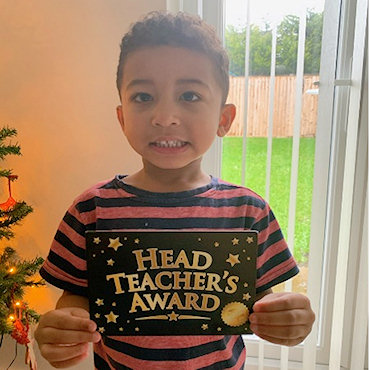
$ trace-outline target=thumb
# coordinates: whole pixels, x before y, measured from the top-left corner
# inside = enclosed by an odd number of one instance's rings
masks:
[[[85,309],[78,307],[68,307],[59,309],[68,313],[73,316],[81,318],[85,318],[89,319],[90,317],[90,316],[89,312]]]

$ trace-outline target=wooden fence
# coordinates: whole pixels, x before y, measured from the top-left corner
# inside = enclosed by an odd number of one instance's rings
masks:
[[[273,114],[273,137],[293,137],[294,116],[296,81],[296,76],[275,76],[275,94]],[[247,136],[258,137],[267,137],[268,131],[269,93],[270,80],[270,76],[249,76],[249,83]],[[311,75],[305,75],[302,100],[301,124],[301,136],[306,137],[315,137],[316,129],[318,95],[310,94],[306,93],[307,90],[318,88],[314,85],[314,81],[319,81],[319,76]],[[237,108],[237,113],[235,119],[228,136],[242,136],[243,132],[244,102],[244,92],[245,86],[244,77],[230,77],[230,90],[227,102],[235,104]]]

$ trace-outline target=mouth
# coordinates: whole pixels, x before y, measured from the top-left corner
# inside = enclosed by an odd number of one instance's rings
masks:
[[[152,142],[149,144],[158,148],[181,148],[187,145],[189,143],[184,141],[178,140],[160,140],[158,141]]]

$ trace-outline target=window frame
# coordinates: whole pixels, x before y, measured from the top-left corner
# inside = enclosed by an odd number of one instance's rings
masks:
[[[352,57],[360,45],[355,45],[356,19],[364,8],[364,0],[325,0],[320,77],[320,88],[315,155],[314,189],[312,203],[308,293],[317,318],[311,334],[302,344],[288,350],[289,365],[298,364],[306,369],[319,368],[328,368],[330,359],[332,321],[337,263],[343,187],[343,178],[345,169],[347,128],[351,97],[353,93],[351,82],[353,70],[359,66],[352,66]],[[367,140],[363,139],[358,142],[354,183],[356,192],[352,210],[352,224],[359,236],[351,256],[348,278],[346,282],[348,295],[345,313],[349,319],[344,323],[342,355],[341,363],[346,367],[353,363],[356,344],[353,336],[344,334],[352,333],[351,325],[356,323],[358,331],[359,322],[356,318],[356,312],[367,312],[362,309],[364,298],[357,291],[361,275],[367,274],[367,268],[360,257],[366,254],[367,231],[363,221],[367,212],[367,202],[362,202],[367,196],[367,175]],[[200,15],[215,27],[219,35],[223,40],[225,7],[225,0],[167,0],[167,9],[171,11],[181,10]],[[261,340],[254,336],[244,336],[248,351],[247,363],[261,365],[261,355],[263,364],[271,359],[278,369],[286,368],[287,364],[279,365],[282,353],[281,347]],[[217,177],[221,177],[222,159],[222,140],[218,138],[203,159],[203,168],[209,173]],[[367,109],[362,109],[360,137],[367,136]],[[364,83],[362,94],[367,97],[367,87]],[[365,350],[363,345],[360,352]],[[362,337],[366,336],[362,330]]]

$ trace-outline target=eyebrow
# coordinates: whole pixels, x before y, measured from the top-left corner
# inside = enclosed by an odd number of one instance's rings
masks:
[[[152,81],[148,79],[136,79],[132,80],[127,84],[126,89],[139,85],[152,85],[154,84],[153,81]]]
[[[210,88],[206,83],[199,79],[187,78],[183,79],[180,79],[176,81],[177,86],[178,85],[191,84],[196,84],[204,87],[208,89],[208,90],[212,90]],[[127,84],[126,89],[128,89],[138,85],[154,85],[153,81],[149,79],[135,79],[133,80],[132,80]]]
[[[209,86],[206,83],[199,79],[195,79],[189,78],[191,79],[180,79],[176,81],[176,83],[181,85],[182,84],[197,84],[206,88],[209,90],[211,90]]]

